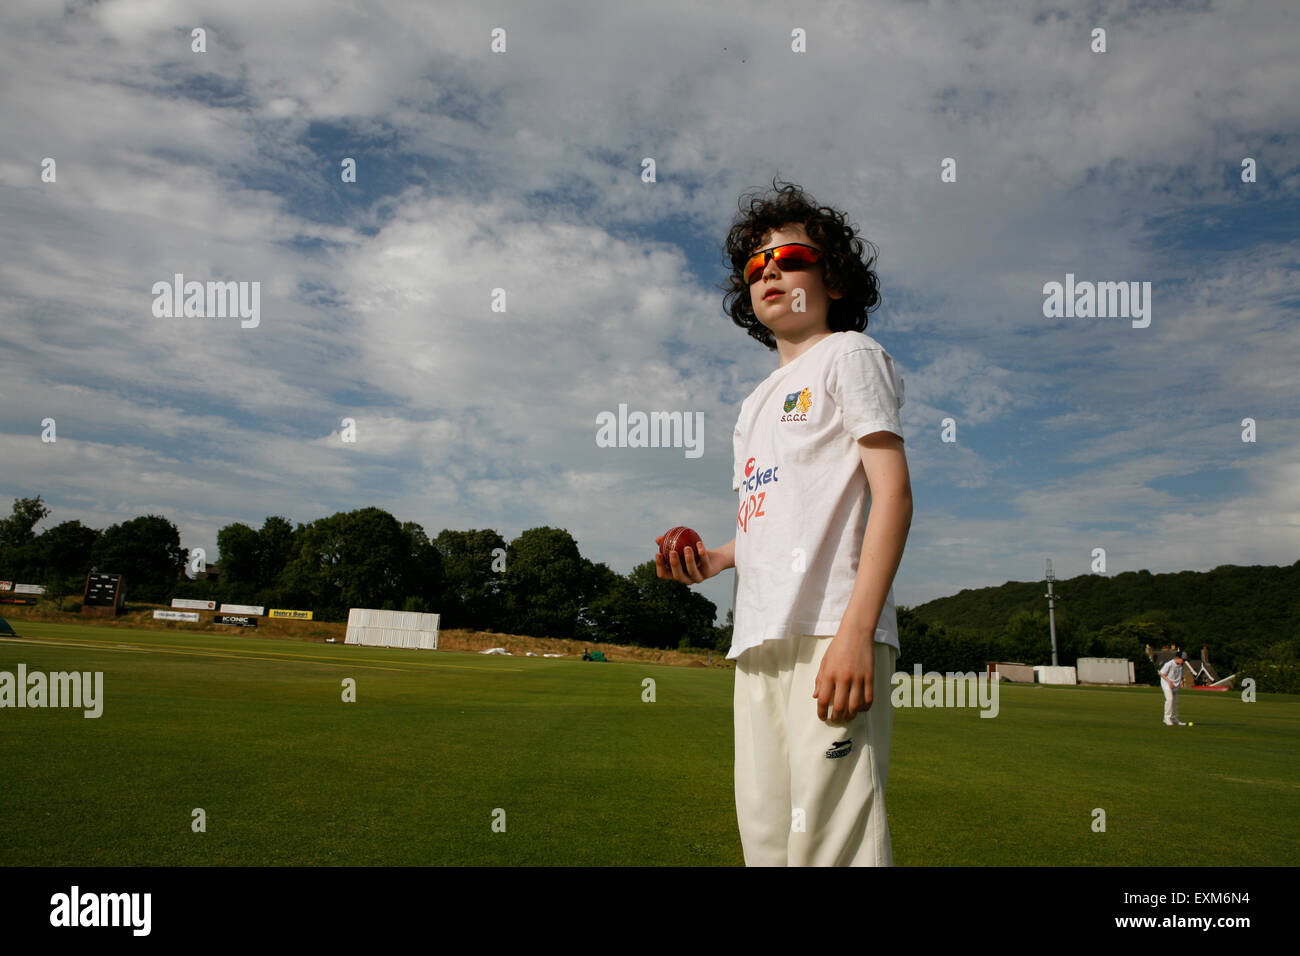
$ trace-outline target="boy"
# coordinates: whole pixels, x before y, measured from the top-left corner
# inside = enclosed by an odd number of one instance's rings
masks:
[[[1183,665],[1186,657],[1182,650],[1177,650],[1174,656],[1164,664],[1158,673],[1161,679],[1165,702],[1163,724],[1185,726],[1178,716],[1178,694],[1183,678]]]
[[[892,726],[889,685],[897,660],[898,640],[892,582],[901,559],[913,509],[899,413],[904,385],[888,354],[864,332],[868,311],[879,302],[876,277],[844,215],[819,205],[790,183],[773,198],[753,201],[730,231],[726,247],[734,269],[726,300],[733,322],[780,355],[781,365],[743,401],[734,435],[733,489],[740,493],[736,538],[719,548],[655,559],[659,576],[697,584],[729,567],[736,568],[733,642],[727,657],[735,659],[735,778],[738,821],[746,865],[893,865],[884,801]]]

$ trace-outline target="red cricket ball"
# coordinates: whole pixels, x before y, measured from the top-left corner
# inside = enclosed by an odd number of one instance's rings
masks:
[[[687,527],[678,526],[669,530],[663,537],[661,541],[660,550],[665,562],[669,562],[671,551],[677,551],[679,561],[685,566],[685,557],[684,548],[690,546],[698,562],[702,546],[701,537],[694,530]]]

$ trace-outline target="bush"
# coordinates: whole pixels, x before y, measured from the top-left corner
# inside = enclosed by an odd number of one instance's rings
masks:
[[[1241,662],[1238,667],[1238,685],[1242,679],[1249,677],[1255,680],[1257,690],[1261,692],[1300,694],[1300,665],[1293,661],[1259,660]]]

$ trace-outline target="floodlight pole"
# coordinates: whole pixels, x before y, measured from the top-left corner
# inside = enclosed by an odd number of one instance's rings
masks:
[[[1046,596],[1049,602],[1049,624],[1051,636],[1052,656],[1052,667],[1058,666],[1058,659],[1057,644],[1054,620],[1054,604],[1059,598],[1053,594],[1053,584],[1056,579],[1052,567],[1051,558],[1046,560],[1046,577],[1048,590]]]

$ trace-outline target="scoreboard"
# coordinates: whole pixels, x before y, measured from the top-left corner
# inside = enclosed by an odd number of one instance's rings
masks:
[[[83,613],[117,615],[120,611],[124,600],[123,575],[98,572],[88,573],[83,600]]]

